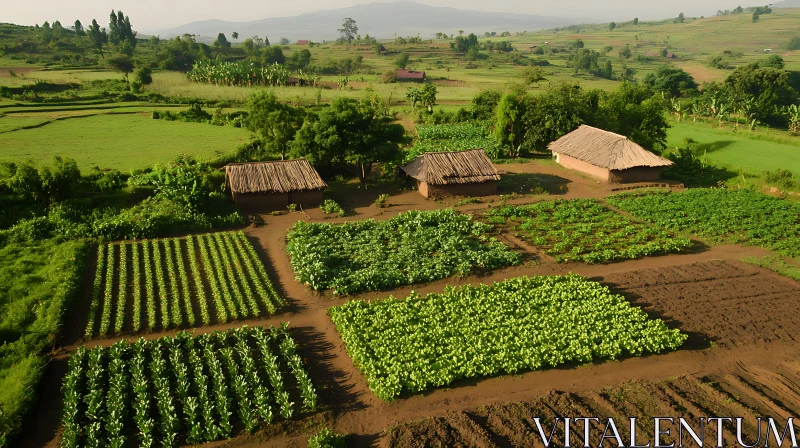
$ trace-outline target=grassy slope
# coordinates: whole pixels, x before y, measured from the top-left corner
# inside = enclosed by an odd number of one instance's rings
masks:
[[[71,301],[76,294],[87,247],[81,242],[60,243],[53,240],[45,242],[7,245],[0,249],[0,335],[2,342],[0,349],[0,438],[0,446],[6,446],[8,442],[20,429],[23,417],[35,400],[33,393],[38,383],[44,362],[39,353],[56,343],[65,311],[71,306]]]
[[[154,120],[143,114],[131,115],[102,115],[58,121],[39,128],[0,133],[0,147],[4,148],[0,160],[13,161],[31,160],[47,163],[56,155],[74,158],[82,169],[87,169],[93,164],[103,168],[116,168],[124,171],[152,166],[155,162],[166,162],[179,155],[186,154],[203,158],[209,158],[232,151],[237,145],[249,141],[249,134],[246,130],[230,127],[221,127],[204,124]]]
[[[759,133],[753,135],[743,127],[735,133],[730,127],[719,129],[704,123],[693,124],[690,120],[679,123],[673,122],[668,134],[668,148],[680,147],[685,138],[691,138],[703,145],[708,145],[707,156],[712,162],[741,171],[760,173],[767,170],[773,171],[780,168],[789,170],[800,175],[800,138],[785,137],[770,136]]]

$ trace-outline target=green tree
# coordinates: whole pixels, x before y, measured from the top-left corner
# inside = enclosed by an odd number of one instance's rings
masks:
[[[494,113],[502,95],[500,91],[496,90],[483,90],[473,98],[471,107],[472,113],[476,120],[490,120],[494,118]]]
[[[787,49],[791,51],[800,50],[800,36],[793,36],[787,44]]]
[[[298,131],[292,146],[291,154],[295,157],[305,157],[315,164],[328,164],[341,165],[352,171],[363,185],[370,174],[375,163],[399,161],[402,157],[400,145],[406,142],[405,132],[403,127],[384,115],[377,113],[368,103],[346,98],[339,98],[317,115],[309,115],[302,126]]]
[[[643,81],[644,85],[656,92],[663,93],[671,97],[681,97],[693,95],[697,93],[698,85],[690,74],[680,68],[669,65],[662,65],[654,72],[648,74]]]
[[[231,48],[231,44],[224,33],[219,33],[216,40],[214,41],[213,46],[219,48],[226,49]]]
[[[634,18],[633,20],[633,24],[636,25],[638,25],[639,21],[639,18]]]
[[[248,102],[248,114],[245,124],[248,129],[258,135],[266,149],[284,159],[289,151],[298,129],[303,125],[303,111],[286,104],[280,103],[272,90],[260,90],[251,97]]]
[[[82,24],[80,20],[75,20],[73,27],[74,30],[76,35],[77,36],[81,37],[86,35],[86,33]]]
[[[103,59],[104,57],[103,48],[108,41],[108,36],[104,28],[102,30],[96,20],[93,20],[90,29],[89,27],[88,35],[93,46],[100,54]]]
[[[337,31],[341,33],[343,39],[350,43],[354,40],[356,36],[358,31],[358,27],[355,20],[351,18],[345,18],[341,28]]]
[[[541,81],[547,80],[544,75],[544,71],[539,67],[527,67],[523,72],[522,79],[523,77],[523,82],[527,85],[535,84],[540,85]]]
[[[273,63],[284,64],[286,59],[280,46],[271,46],[265,48],[262,53],[262,62],[264,65],[275,64]]]
[[[675,21],[675,23],[684,23],[685,21],[685,17],[683,12],[681,12]]]
[[[112,45],[116,45],[121,42],[120,31],[120,25],[118,20],[118,16],[113,9],[110,14],[110,19],[108,33],[108,40]]]
[[[609,25],[609,30],[612,31],[615,29],[616,29],[617,25],[616,22],[611,22]]]
[[[238,40],[239,36],[239,33],[237,32],[233,32],[231,36],[233,40]]]
[[[601,101],[598,114],[596,118],[598,126],[606,130],[627,136],[633,141],[649,149],[663,148],[666,144],[667,130],[669,126],[666,116],[666,101],[659,95],[653,95],[647,87],[629,83],[623,83],[618,89],[610,93]]]
[[[627,46],[622,50],[621,50],[619,54],[620,56],[621,57],[625,59],[630,59],[632,56],[632,52],[629,46],[625,45]]]
[[[541,151],[546,149],[549,143],[576,129],[582,124],[594,124],[600,96],[599,91],[586,91],[577,84],[560,83],[541,94],[532,98],[527,106],[523,121],[524,128],[523,149],[527,151]]]
[[[135,80],[139,85],[144,86],[152,84],[153,80],[152,75],[152,69],[146,66],[138,69],[135,74]]]
[[[498,144],[509,149],[508,155],[513,158],[520,156],[521,146],[525,130],[523,124],[523,119],[526,109],[526,98],[513,93],[509,93],[502,96],[497,106],[495,113],[494,131],[493,135]]]
[[[108,60],[108,65],[115,71],[122,74],[123,78],[126,83],[129,83],[129,76],[133,71],[135,67],[133,59],[129,56],[125,54],[120,54],[113,57]]]
[[[792,87],[789,72],[779,69],[768,67],[762,68],[756,63],[741,67],[733,71],[724,82],[724,87],[733,98],[753,98],[753,115],[760,121],[776,125],[782,125],[785,121],[778,110],[792,104],[797,104],[800,99],[796,90]]]
[[[458,53],[466,53],[472,48],[478,48],[479,44],[477,36],[473,33],[471,33],[466,37],[461,35],[457,36],[451,44],[451,48],[455,50]]]
[[[409,61],[410,57],[408,52],[403,50],[395,61],[395,67],[399,68],[400,69],[405,69]]]

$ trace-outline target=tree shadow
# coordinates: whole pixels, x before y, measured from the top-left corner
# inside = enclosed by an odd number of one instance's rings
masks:
[[[729,146],[735,143],[734,141],[726,140],[721,140],[708,143],[695,143],[692,148],[694,153],[697,155],[702,155],[705,153],[710,153],[724,149]]]
[[[703,350],[711,347],[715,339],[707,334],[699,332],[685,331],[683,322],[665,314],[656,307],[656,305],[640,295],[632,293],[619,284],[604,282],[602,278],[590,278],[590,280],[599,282],[608,287],[613,294],[619,294],[626,298],[631,305],[639,308],[647,314],[650,319],[658,319],[662,321],[671,329],[677,329],[689,337],[678,350]]]
[[[325,335],[313,327],[305,326],[303,327],[293,327],[291,332],[298,345],[298,351],[303,356],[308,368],[308,372],[323,402],[331,407],[335,413],[342,413],[366,408],[365,404],[359,400],[360,393],[355,391],[355,387],[350,380],[351,373],[334,366],[333,360],[339,358],[334,345],[326,340]]]
[[[410,187],[399,180],[390,182],[371,182],[364,185],[357,183],[350,182],[346,183],[342,182],[336,182],[331,188],[325,192],[325,196],[334,200],[346,211],[348,215],[354,215],[356,208],[371,207],[380,195],[385,194],[392,196],[398,195]]]

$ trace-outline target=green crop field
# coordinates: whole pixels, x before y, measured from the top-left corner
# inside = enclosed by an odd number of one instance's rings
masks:
[[[558,366],[569,362],[586,363],[599,359],[613,359],[677,349],[686,339],[686,335],[668,328],[662,320],[650,320],[646,313],[628,303],[622,296],[611,293],[608,288],[579,276],[572,275],[561,277],[522,277],[477,287],[447,288],[443,294],[413,295],[403,300],[391,298],[372,302],[354,301],[328,310],[355,364],[365,375],[372,391],[381,399],[392,400],[404,392],[419,392],[434,387],[445,386],[461,378],[486,377]]]
[[[755,173],[785,169],[800,175],[800,138],[784,132],[780,134],[776,131],[767,134],[763,132],[750,133],[744,126],[734,133],[730,126],[720,129],[705,123],[694,123],[687,120],[682,122],[673,122],[668,132],[668,148],[682,147],[685,140],[689,138],[697,142],[699,147],[713,163],[741,171]]]
[[[286,325],[268,330],[258,327],[210,333],[194,338],[186,332],[152,341],[140,340],[132,345],[123,340],[106,349],[99,346],[89,351],[83,346],[69,359],[69,370],[64,378],[62,390],[64,403],[62,447],[69,448],[84,446],[126,446],[134,443],[139,446],[176,446],[230,438],[242,429],[251,432],[280,418],[287,420],[299,413],[313,411],[317,405],[317,395]],[[290,401],[290,393],[301,397],[298,403]]]
[[[688,238],[678,237],[668,232],[645,226],[606,208],[594,199],[565,200],[542,202],[520,206],[505,206],[491,209],[486,215],[489,222],[503,224],[511,222],[527,241],[554,257],[558,262],[579,261],[594,263],[639,258],[645,256],[681,252],[692,246],[692,242]]]
[[[220,323],[239,318],[258,317],[263,314],[274,314],[286,301],[277,294],[255,252],[242,232],[232,233],[218,233],[182,238],[113,244],[99,247],[88,322],[84,336],[90,338],[96,335],[103,337],[124,332],[173,328]]]
[[[180,155],[187,154],[201,158],[211,158],[231,152],[238,145],[249,141],[250,133],[240,128],[212,126],[205,124],[153,120],[146,114],[131,115],[101,115],[57,121],[35,129],[24,129],[0,134],[0,145],[3,149],[0,160],[17,162],[31,160],[41,163],[49,163],[55,155],[73,158],[84,171],[94,164],[101,168],[112,168],[126,171],[145,168],[159,162],[167,162]],[[0,123],[8,118],[2,117]]]
[[[383,290],[409,284],[429,282],[456,274],[467,275],[479,269],[487,270],[520,263],[520,256],[489,235],[493,226],[473,221],[471,216],[458,213],[451,209],[431,211],[410,211],[386,221],[365,220],[348,222],[340,225],[299,222],[293,227],[287,237],[287,248],[297,280],[317,290],[331,289],[338,294],[347,294],[364,291]]]
[[[738,190],[716,189],[692,189],[684,192],[672,193],[659,192],[625,193],[608,198],[611,204],[639,218],[671,231],[686,231],[715,243],[730,242],[761,246],[791,257],[800,257],[800,204],[766,195],[750,189]]]

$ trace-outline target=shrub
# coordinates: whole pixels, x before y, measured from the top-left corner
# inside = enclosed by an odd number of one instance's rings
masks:
[[[378,198],[374,201],[374,205],[379,208],[384,208],[388,206],[387,202],[390,196],[387,194],[382,194],[378,196]]]
[[[308,443],[309,448],[346,448],[346,436],[338,434],[327,427],[325,427],[309,438]]]
[[[335,201],[331,199],[325,199],[320,207],[322,211],[326,214],[336,214],[341,217],[345,216],[345,212],[343,208]]]

